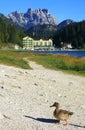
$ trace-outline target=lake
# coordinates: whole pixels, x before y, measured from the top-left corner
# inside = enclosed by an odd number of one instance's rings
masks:
[[[81,57],[85,57],[85,51],[77,51],[79,50],[75,51],[60,51],[56,50],[58,51],[34,51],[37,52],[39,54],[67,54],[72,56]]]

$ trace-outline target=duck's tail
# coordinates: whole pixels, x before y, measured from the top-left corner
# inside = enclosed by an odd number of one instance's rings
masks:
[[[73,115],[73,112],[69,112],[69,115]]]

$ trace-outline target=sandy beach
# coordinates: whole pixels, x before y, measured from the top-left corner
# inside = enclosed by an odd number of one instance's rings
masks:
[[[29,63],[32,68],[32,70],[28,70],[17,68],[10,66],[0,65],[0,130],[84,130],[85,128],[85,77],[72,75],[70,74],[66,74],[60,71],[58,71],[47,69],[39,65],[34,62],[30,61]],[[60,103],[61,108],[67,110],[74,112],[74,115],[68,120],[70,125],[66,126],[62,125],[66,122],[61,121],[61,124],[59,125],[55,123],[56,119],[53,116],[53,112],[55,108],[50,108],[50,104],[51,106],[55,101]]]

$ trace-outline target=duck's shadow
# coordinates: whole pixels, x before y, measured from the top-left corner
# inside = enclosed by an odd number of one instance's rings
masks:
[[[36,118],[29,116],[27,116],[25,115],[26,118],[28,118],[38,121],[45,123],[58,123],[58,120],[45,118]]]
[[[24,115],[24,117],[32,119],[40,122],[47,123],[59,123],[59,121],[55,119],[42,118],[35,118],[31,116]],[[70,124],[72,123],[68,124],[75,127],[84,128],[85,128],[85,126],[78,125],[76,124]]]

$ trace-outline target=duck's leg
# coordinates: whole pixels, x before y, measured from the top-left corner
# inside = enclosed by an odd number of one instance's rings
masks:
[[[63,125],[69,126],[68,125],[68,121],[66,119],[66,124]]]

